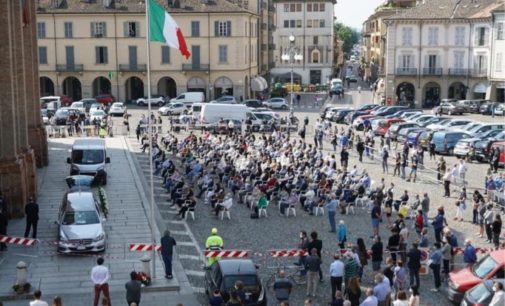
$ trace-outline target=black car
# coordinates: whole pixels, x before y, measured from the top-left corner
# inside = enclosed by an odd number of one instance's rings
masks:
[[[334,107],[335,106],[327,106],[323,108],[322,109],[320,113],[320,116],[323,120],[326,116],[327,111]]]
[[[462,302],[461,301],[461,306],[480,306],[489,305],[493,297],[494,293],[492,289],[494,282],[499,282],[505,285],[505,279],[494,279],[492,280],[486,280],[466,292]]]
[[[80,112],[76,109],[71,109],[67,107],[63,107],[63,108],[58,109],[54,115],[55,119],[55,124],[58,125],[66,125],[69,117],[74,117],[76,118],[80,116]]]
[[[236,281],[241,281],[244,285],[246,300],[241,302],[248,306],[267,306],[267,299],[265,290],[258,275],[256,266],[251,260],[245,259],[221,259],[206,269],[205,278],[205,292],[210,298],[216,289],[220,291],[225,301],[228,301],[230,290],[234,289]]]
[[[479,113],[483,115],[490,115],[492,114],[492,110],[494,106],[494,103],[490,102],[485,102],[487,103],[482,104],[479,109]]]
[[[344,123],[344,120],[347,115],[354,111],[351,109],[343,109],[338,111],[332,116],[331,121],[338,123]]]
[[[243,104],[250,108],[259,108],[264,107],[261,101],[256,99],[255,99],[244,100]]]

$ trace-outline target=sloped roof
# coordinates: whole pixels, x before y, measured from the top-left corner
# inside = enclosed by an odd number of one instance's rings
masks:
[[[110,7],[104,7],[104,0],[96,0],[92,1],[86,0],[38,0],[38,6],[37,13],[40,14],[48,13],[53,14],[93,14],[107,13],[111,14],[145,13],[145,0],[118,0],[110,1],[114,4]],[[155,0],[169,12],[180,13],[203,12],[225,12],[229,13],[234,12],[247,12],[252,13],[253,11],[249,10],[227,0],[210,0],[206,1],[200,0]],[[179,7],[167,4],[177,2],[179,2]]]
[[[440,19],[456,19],[479,18],[486,18],[491,16],[491,11],[503,4],[502,0],[425,0],[424,2],[412,8],[404,10],[386,19],[393,20],[401,20]]]

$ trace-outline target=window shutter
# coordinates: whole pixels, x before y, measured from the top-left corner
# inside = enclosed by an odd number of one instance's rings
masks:
[[[397,60],[397,68],[404,68],[404,65],[402,60],[402,56],[400,55],[398,55]]]
[[[107,29],[106,31],[107,28],[106,27],[107,25],[104,21],[103,24],[103,37],[107,37]]]
[[[136,37],[140,37],[141,36],[140,31],[140,24],[139,22],[135,22],[136,36]]]
[[[95,53],[96,63],[100,63],[100,47],[95,47]]]
[[[484,35],[484,46],[487,46],[488,45],[489,35],[489,28],[485,28]]]
[[[479,38],[480,28],[475,28],[474,37],[474,45],[477,46],[479,41]]]
[[[232,32],[231,21],[227,21],[227,36],[232,36]]]
[[[123,25],[124,33],[124,37],[129,37],[129,24],[128,22],[124,22]]]
[[[96,23],[92,22],[90,24],[90,33],[91,37],[95,37],[95,24]]]
[[[104,47],[104,63],[108,63],[108,48],[106,47]]]
[[[219,22],[217,21],[214,22],[215,31],[215,35],[216,37],[219,36]]]
[[[430,67],[429,66],[429,55],[425,55],[424,58],[424,63],[423,67],[426,68]]]

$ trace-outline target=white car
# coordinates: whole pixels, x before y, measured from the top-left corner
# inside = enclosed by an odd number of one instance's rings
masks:
[[[272,109],[288,109],[288,104],[285,98],[271,98],[266,101],[263,102],[264,105]]]
[[[178,102],[176,103],[172,103],[166,106],[161,107],[158,109],[158,113],[161,115],[179,115],[183,113],[187,110],[186,105],[183,103]]]
[[[136,104],[140,106],[146,106],[149,102],[152,106],[153,105],[163,106],[165,103],[165,98],[162,96],[157,95],[153,95],[149,100],[148,97],[145,97],[137,99]]]
[[[114,102],[110,108],[109,110],[109,114],[112,116],[116,115],[123,116],[126,110],[126,107],[123,102]]]
[[[85,113],[86,111],[85,106],[83,102],[73,102],[70,107],[76,109],[78,109],[81,113]]]
[[[93,103],[90,107],[89,113],[91,114],[92,113],[98,110],[103,110],[103,105],[100,103]]]
[[[215,100],[210,101],[209,103],[230,104],[237,104],[237,101],[234,96],[230,96],[226,95],[220,97]]]
[[[102,110],[96,110],[92,112],[90,110],[90,121],[93,122],[96,118],[96,120],[101,121],[107,114]]]
[[[500,116],[505,116],[505,105],[500,105],[495,108],[495,115]]]

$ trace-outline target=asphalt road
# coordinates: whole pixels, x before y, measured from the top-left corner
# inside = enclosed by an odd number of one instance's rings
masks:
[[[178,247],[181,262],[188,275],[191,285],[199,292],[203,287],[201,263],[198,257],[211,228],[217,227],[227,249],[239,249],[248,250],[255,254],[251,258],[260,266],[259,273],[264,282],[274,271],[267,267],[279,264],[291,265],[297,258],[274,260],[265,255],[272,249],[287,249],[296,247],[298,233],[300,230],[317,231],[323,241],[323,251],[326,251],[323,261],[324,280],[319,286],[318,295],[315,299],[317,305],[326,305],[330,300],[330,291],[328,271],[332,253],[337,250],[337,240],[335,235],[329,232],[327,216],[311,216],[298,209],[296,217],[281,217],[278,213],[278,209],[273,205],[268,208],[268,218],[250,219],[250,212],[245,206],[235,205],[231,211],[231,220],[220,221],[210,214],[210,207],[205,207],[203,203],[199,203],[195,221],[190,220],[186,223],[199,247],[187,246]],[[466,237],[472,239],[477,246],[486,247],[491,246],[475,236],[477,227],[471,224],[471,209],[465,210],[465,222],[456,222],[451,220],[455,212],[455,195],[450,199],[443,198],[443,187],[434,179],[436,174],[428,168],[435,169],[435,164],[426,155],[425,166],[429,169],[419,170],[419,180],[415,183],[407,182],[391,175],[383,174],[380,163],[376,160],[366,159],[360,164],[354,151],[350,155],[349,165],[357,165],[359,169],[366,169],[373,179],[378,182],[384,176],[387,187],[392,181],[395,185],[395,195],[396,199],[405,189],[412,195],[428,192],[431,199],[430,218],[434,215],[437,206],[445,206],[451,229],[457,234],[460,245]],[[355,242],[358,237],[364,238],[367,247],[371,247],[370,237],[372,233],[369,214],[366,210],[357,209],[356,214],[346,215],[337,215],[337,221],[342,220],[348,225],[349,242]],[[431,274],[421,278],[421,305],[450,305],[443,292],[435,293],[428,290],[434,286]],[[336,99],[328,101],[333,106],[353,106],[370,103],[372,96],[371,92],[364,90],[359,93],[351,88],[343,102]],[[469,192],[473,192],[473,188],[482,187],[487,165],[468,163]],[[308,116],[311,127],[319,116],[317,107],[303,107],[295,109],[295,115],[301,118]],[[174,213],[165,205],[166,199],[159,195],[157,199],[162,217],[167,223],[174,220]],[[305,296],[305,287],[300,285],[293,290],[291,301],[300,306]],[[132,107],[129,111],[132,115],[130,120],[132,127],[147,110]],[[366,266],[362,287],[372,286],[372,275],[371,266]],[[487,122],[502,119],[476,115],[464,115],[473,119]],[[326,141],[324,150],[326,154],[331,154],[329,141]],[[417,237],[409,222],[411,242]],[[445,157],[450,166],[458,161],[453,157]],[[147,158],[137,157],[144,167],[147,167]],[[134,138],[128,139],[137,152],[138,146]],[[383,224],[381,235],[385,241],[388,237]],[[183,241],[192,240],[185,235],[175,237]],[[306,140],[312,144],[310,128]],[[203,304],[206,298],[200,294],[199,299]],[[311,96],[304,96],[305,101],[310,101]],[[272,295],[269,291],[269,300],[273,301]],[[178,225],[179,230],[184,230],[184,226]],[[157,195],[162,192],[154,190]],[[429,237],[433,240],[432,232]],[[165,126],[168,120],[164,119]],[[185,136],[184,131],[180,136]]]

